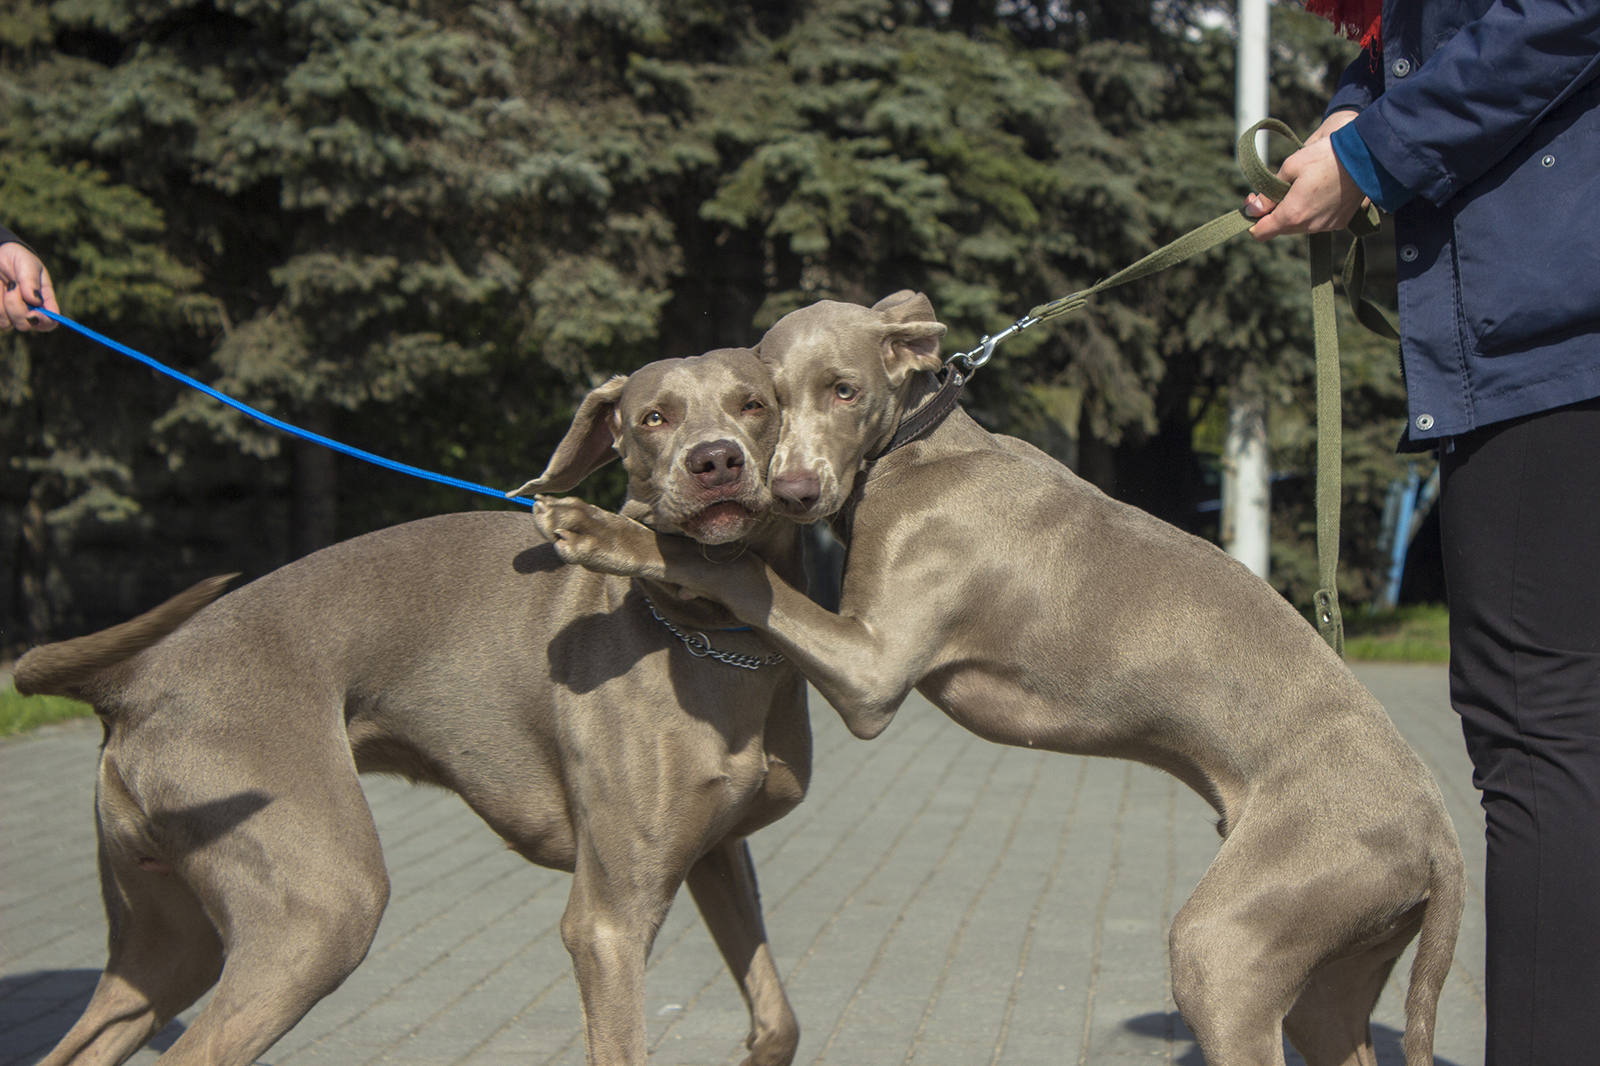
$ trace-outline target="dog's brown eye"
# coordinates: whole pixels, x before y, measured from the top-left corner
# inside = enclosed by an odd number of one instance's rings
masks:
[[[852,400],[859,392],[857,388],[847,383],[841,382],[835,386],[836,396],[840,399],[846,401]]]
[[[653,427],[662,425],[666,421],[660,413],[655,411],[651,411],[644,415],[641,420],[641,424],[647,427]]]
[[[742,409],[743,412],[751,412],[763,410],[766,406],[759,400],[752,399],[746,403]]]

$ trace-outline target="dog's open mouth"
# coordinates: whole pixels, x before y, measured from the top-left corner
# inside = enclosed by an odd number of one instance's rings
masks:
[[[728,500],[710,505],[689,518],[683,524],[686,532],[702,542],[713,544],[725,543],[743,537],[755,523],[758,516],[749,508],[739,501]]]

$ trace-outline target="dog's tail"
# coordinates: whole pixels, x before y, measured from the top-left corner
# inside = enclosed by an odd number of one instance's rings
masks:
[[[1437,1011],[1441,990],[1451,966],[1464,907],[1465,885],[1464,865],[1460,853],[1458,849],[1446,854],[1435,855],[1432,864],[1432,881],[1412,966],[1406,1001],[1406,1029],[1402,1043],[1407,1066],[1434,1066],[1433,1049]]]
[[[209,578],[194,585],[151,610],[129,621],[86,636],[38,647],[23,655],[15,666],[13,680],[18,693],[24,695],[51,695],[82,698],[86,685],[100,672],[127,659],[164,639],[224,592],[236,573]]]

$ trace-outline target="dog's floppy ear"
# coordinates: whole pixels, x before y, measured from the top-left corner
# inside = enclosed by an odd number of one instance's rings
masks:
[[[881,313],[886,313],[897,306],[915,301],[920,297],[920,304],[914,309],[919,312],[925,308],[926,317],[930,319],[934,317],[931,303],[926,296],[909,289],[904,289],[885,297],[872,306],[871,310]],[[891,319],[898,321],[903,319]]]
[[[940,339],[946,332],[946,327],[937,321],[931,301],[924,294],[904,289],[878,302],[873,308],[886,325],[883,340],[883,360],[891,386],[898,387],[910,374],[919,371],[939,369],[942,365],[940,357]]]
[[[509,498],[544,492],[565,492],[579,484],[591,473],[618,457],[612,423],[616,404],[628,379],[625,375],[617,375],[588,394],[582,402],[567,433],[541,476],[508,493]]]

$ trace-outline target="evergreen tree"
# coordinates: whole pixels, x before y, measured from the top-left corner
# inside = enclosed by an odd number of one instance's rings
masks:
[[[869,303],[903,286],[927,291],[961,351],[1041,302],[1081,289],[1242,200],[1233,154],[1233,47],[1226,12],[1186,0],[741,0],[523,0],[502,4],[407,0],[19,0],[0,24],[0,143],[5,218],[35,242],[61,283],[63,309],[285,419],[393,457],[490,484],[514,485],[542,467],[579,394],[606,376],[655,358],[753,342],[781,313],[823,296]],[[445,509],[495,504],[394,475],[361,473],[60,332],[5,342],[0,427],[11,462],[0,476],[7,517],[6,646],[29,617],[30,639],[112,621],[199,575],[242,568],[254,574],[334,538]],[[1190,264],[1099,298],[1084,314],[1010,340],[970,387],[968,406],[989,427],[1030,437],[1110,491],[1199,532],[1229,389],[1260,389],[1273,401],[1274,465],[1291,474],[1310,470],[1311,350],[1305,261],[1299,247],[1239,240]],[[1347,346],[1347,590],[1364,595],[1382,490],[1394,472],[1401,394],[1392,350],[1360,340]],[[1349,48],[1298,8],[1277,7],[1273,113],[1308,131]],[[1308,594],[1310,479],[1294,478],[1275,491],[1278,581],[1294,599]]]

